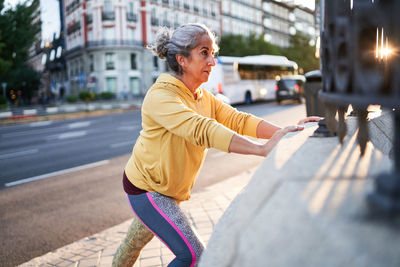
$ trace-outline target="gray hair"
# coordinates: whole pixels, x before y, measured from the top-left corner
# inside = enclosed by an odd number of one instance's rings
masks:
[[[216,36],[210,31],[208,27],[202,24],[196,23],[189,23],[179,27],[173,31],[165,27],[161,27],[158,31],[156,35],[155,42],[147,46],[153,53],[155,55],[162,59],[166,59],[169,66],[175,74],[182,74],[182,68],[178,63],[176,59],[176,55],[180,54],[186,57],[190,56],[192,50],[199,45],[200,37],[205,34],[209,36],[213,42],[214,53],[215,53],[220,49],[216,43]]]

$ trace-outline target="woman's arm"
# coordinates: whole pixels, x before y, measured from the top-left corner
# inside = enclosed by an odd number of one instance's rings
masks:
[[[270,139],[276,131],[277,131],[283,128],[263,120],[258,124],[256,132],[257,136],[257,138],[268,139]]]
[[[278,126],[263,120],[258,124],[256,132],[257,134],[257,138],[268,139],[272,137],[275,132],[281,129],[282,128]],[[306,118],[299,121],[297,125],[303,125],[304,123],[313,122],[318,122],[321,118],[317,116],[311,116]]]
[[[298,125],[294,126],[290,126],[280,129],[276,130],[270,139],[264,144],[257,143],[250,140],[240,135],[236,134],[233,135],[229,148],[229,152],[237,153],[242,154],[248,154],[262,156],[267,156],[278,142],[279,142],[281,138],[289,132],[293,132],[305,129]]]

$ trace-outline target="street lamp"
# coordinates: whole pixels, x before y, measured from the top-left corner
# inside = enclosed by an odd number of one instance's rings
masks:
[[[7,86],[7,84],[8,83],[5,82],[1,83],[3,90],[3,96],[6,97],[6,93],[5,90]]]

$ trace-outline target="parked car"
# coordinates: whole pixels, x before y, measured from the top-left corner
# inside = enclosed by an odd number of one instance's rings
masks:
[[[304,85],[306,78],[302,75],[292,75],[290,76],[285,76],[281,77],[281,79],[277,81],[275,89],[276,95],[276,100],[279,105],[282,100],[295,100],[301,102],[301,98],[304,97],[304,89],[303,85]]]

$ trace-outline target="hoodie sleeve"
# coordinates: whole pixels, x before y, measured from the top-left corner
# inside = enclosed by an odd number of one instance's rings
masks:
[[[183,138],[190,143],[208,148],[212,147],[223,151],[228,152],[229,146],[234,132],[215,120],[200,115],[184,105],[181,99],[167,90],[161,90],[149,91],[143,103],[142,110],[143,114],[148,116],[158,124],[174,134]]]
[[[231,106],[224,103],[213,95],[209,93],[213,102],[215,109],[215,116],[216,120],[225,126],[241,135],[245,135],[257,138],[257,134],[256,133],[258,125],[262,120],[262,119],[253,115],[244,112],[240,112],[236,109]]]

